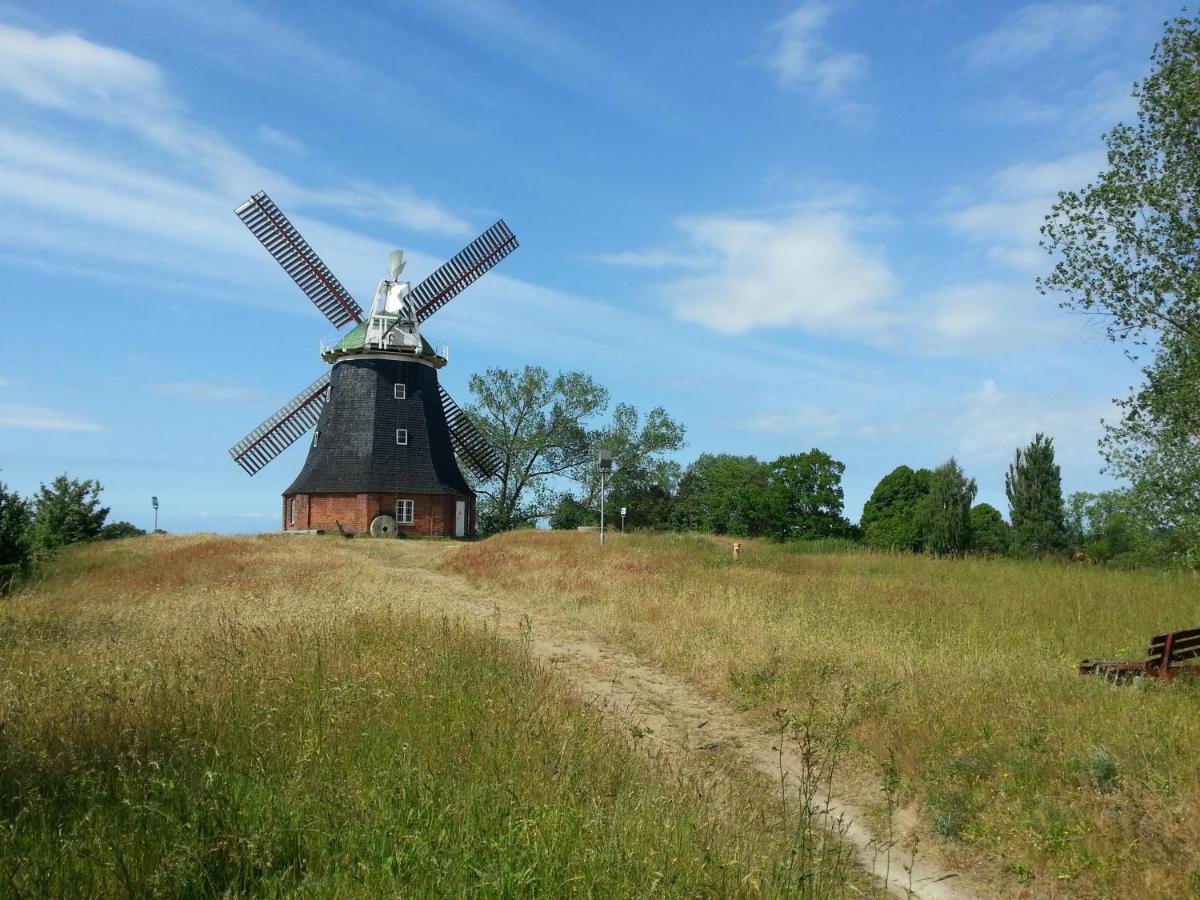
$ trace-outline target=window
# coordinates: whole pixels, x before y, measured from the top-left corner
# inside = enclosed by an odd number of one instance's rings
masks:
[[[394,399],[401,400],[406,399],[406,385],[403,383],[398,383],[394,385]]]
[[[294,525],[296,520],[296,498],[289,498],[288,503],[288,522],[290,525]]]
[[[405,525],[413,524],[414,520],[414,501],[406,499],[401,499],[396,501],[396,520],[398,524]]]
[[[312,444],[314,448],[318,446],[320,431],[316,430],[313,437]]]
[[[408,433],[407,429],[396,429],[396,443],[399,445],[408,445]]]

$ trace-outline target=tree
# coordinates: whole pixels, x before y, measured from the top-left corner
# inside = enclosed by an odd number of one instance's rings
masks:
[[[42,483],[34,499],[34,512],[29,530],[30,542],[34,553],[39,556],[49,555],[64,546],[95,539],[100,533],[110,509],[100,506],[101,485],[95,480],[74,480],[65,474],[55,478],[49,487]]]
[[[975,479],[967,479],[953,457],[930,473],[928,492],[917,501],[915,518],[925,550],[936,555],[956,555],[965,552],[970,543],[970,512],[977,490]]]
[[[987,503],[980,503],[971,508],[969,517],[970,531],[970,548],[973,552],[986,555],[1003,555],[1007,553],[1011,542],[1009,525],[1004,520],[999,510]]]
[[[607,510],[612,522],[617,522],[619,508],[627,508],[626,527],[631,528],[661,528],[667,525],[671,513],[673,494],[681,475],[679,463],[665,455],[684,446],[685,427],[676,422],[660,407],[652,408],[643,421],[634,406],[622,403],[615,407],[611,424],[599,431],[596,443],[612,452],[612,470],[606,481]],[[599,506],[599,472],[593,470],[584,503],[598,514]]]
[[[767,466],[752,456],[740,456],[728,454],[703,454],[686,468],[680,480],[673,517],[675,528],[741,536],[756,536],[764,533],[766,520],[765,498],[769,474]]]
[[[595,447],[586,423],[608,406],[608,392],[581,371],[552,375],[542,367],[527,366],[520,372],[495,368],[470,376],[469,385],[475,401],[467,410],[477,426],[501,456],[502,464],[498,475],[475,486],[481,500],[477,516],[482,533],[493,533],[532,523],[537,518],[548,514],[555,498],[546,483],[547,477],[579,474],[587,465]]]
[[[498,475],[475,486],[481,499],[478,517],[481,532],[487,534],[534,523],[538,518],[550,515],[563,494],[561,479],[569,479],[584,487],[583,505],[598,508],[598,476],[595,463],[596,448],[604,445],[614,450],[614,478],[632,494],[661,480],[671,483],[679,468],[664,455],[682,445],[684,429],[660,408],[652,409],[643,422],[634,406],[619,404],[607,425],[596,422],[608,407],[609,392],[581,371],[552,375],[544,368],[527,366],[521,372],[494,368],[472,376],[469,385],[475,401],[467,413],[501,455],[502,464]]]
[[[1005,478],[1006,493],[1009,503],[1013,552],[1022,555],[1043,555],[1065,551],[1067,540],[1060,468],[1054,461],[1053,440],[1039,432],[1025,449],[1018,448]]]
[[[5,593],[25,568],[30,552],[28,531],[31,518],[30,505],[14,491],[10,491],[4,483],[0,481],[0,594]]]
[[[98,537],[102,540],[112,540],[145,535],[146,531],[126,521],[119,521],[104,525],[100,531]]]
[[[1200,416],[1195,399],[1200,389],[1200,21],[1182,16],[1169,23],[1152,56],[1153,72],[1133,89],[1139,104],[1136,125],[1119,124],[1105,135],[1108,168],[1082,190],[1061,192],[1042,228],[1043,246],[1058,258],[1050,274],[1038,282],[1042,291],[1062,293],[1064,307],[1104,316],[1109,339],[1123,343],[1132,359],[1147,351],[1154,358],[1143,370],[1145,384],[1119,403],[1123,414],[1117,423],[1106,423],[1101,448],[1109,471],[1130,481],[1160,522],[1188,533],[1200,532]]]
[[[860,522],[866,542],[874,548],[897,550],[921,550],[922,539],[917,519],[920,501],[929,491],[931,473],[927,469],[914,470],[902,464],[882,478],[865,504]]]
[[[766,531],[778,540],[793,538],[820,538],[846,535],[849,531],[849,524],[842,515],[844,497],[840,479],[846,466],[824,452],[815,448],[806,453],[781,456],[768,466],[764,514]]]
[[[570,494],[564,494],[559,497],[549,517],[550,528],[560,530],[573,530],[581,526],[596,526],[599,522],[599,514]]]

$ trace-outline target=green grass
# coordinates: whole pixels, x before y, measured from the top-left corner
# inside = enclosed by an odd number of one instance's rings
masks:
[[[388,570],[372,562],[383,550],[323,541],[143,538],[72,550],[50,577],[0,606],[0,896],[306,896],[831,896],[830,875],[815,881],[791,865],[795,833],[759,807],[755,786],[733,779],[720,789],[643,757],[529,660],[527,653],[475,628],[413,614],[411,592],[388,583]]]
[[[773,708],[801,709],[814,697],[831,710],[847,689],[852,696],[850,767],[861,771],[861,795],[877,793],[880,772],[893,765],[901,781],[899,796],[918,823],[924,847],[995,882],[999,894],[1119,897],[1145,892],[1191,895],[1200,892],[1200,775],[1200,684],[1182,678],[1169,685],[1150,678],[1123,687],[1075,674],[1082,656],[1139,656],[1151,634],[1200,625],[1200,581],[1184,573],[1116,571],[1065,563],[946,559],[861,552],[821,552],[744,540],[740,559],[734,561],[729,542],[696,536],[615,535],[602,553],[588,536],[520,533],[461,548],[447,558],[447,566],[526,605],[576,617],[587,629],[658,663],[738,707],[768,716]]]

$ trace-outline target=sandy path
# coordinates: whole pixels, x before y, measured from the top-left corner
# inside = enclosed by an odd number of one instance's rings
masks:
[[[534,657],[564,678],[581,696],[615,718],[640,739],[683,760],[718,749],[731,751],[778,786],[783,774],[787,785],[798,784],[801,765],[798,748],[785,741],[781,752],[779,735],[766,733],[761,724],[700,693],[680,679],[600,641],[580,629],[579,623],[544,610],[522,607],[515,597],[475,588],[462,578],[436,571],[437,559],[447,551],[447,545],[412,543],[403,548],[416,570],[403,573],[405,582],[422,581],[423,613],[444,614],[491,623],[502,637],[526,641]],[[890,850],[866,828],[867,815],[852,803],[834,796],[828,800],[828,815],[839,820],[861,866],[887,885],[894,896],[936,900],[973,900],[984,895],[971,889],[960,875],[904,848],[901,834]]]

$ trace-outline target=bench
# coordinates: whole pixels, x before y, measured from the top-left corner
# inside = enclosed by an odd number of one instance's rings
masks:
[[[1144,660],[1112,659],[1083,659],[1079,664],[1079,674],[1098,674],[1110,680],[1118,681],[1137,676],[1146,675],[1170,679],[1178,674],[1200,675],[1200,662],[1188,662],[1194,660],[1200,660],[1200,628],[1162,634],[1152,637]]]

